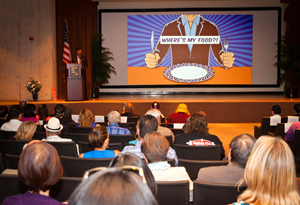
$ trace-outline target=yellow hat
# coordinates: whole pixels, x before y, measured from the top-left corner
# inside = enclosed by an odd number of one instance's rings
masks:
[[[181,112],[189,114],[189,110],[187,109],[187,105],[182,103],[180,104],[179,104],[176,110],[176,114],[177,112]]]

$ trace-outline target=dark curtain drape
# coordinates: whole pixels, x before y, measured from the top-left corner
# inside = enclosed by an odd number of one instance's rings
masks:
[[[88,64],[88,68],[86,71],[86,76],[87,96],[90,100],[91,96],[91,36],[98,32],[97,27],[98,18],[97,14],[98,10],[98,2],[92,2],[92,0],[56,0],[56,37],[57,59],[57,92],[58,98],[62,99],[66,99],[65,86],[65,72],[66,64],[62,60],[63,53],[64,35],[64,21],[66,18],[68,25],[69,37],[69,41],[71,52],[71,57],[75,56],[75,48],[81,47],[83,51],[83,55],[87,57]]]

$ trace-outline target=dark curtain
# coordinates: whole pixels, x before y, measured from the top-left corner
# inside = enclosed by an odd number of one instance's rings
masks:
[[[66,85],[65,72],[66,64],[62,61],[64,38],[64,21],[66,18],[68,25],[69,37],[69,41],[71,52],[71,57],[75,56],[75,48],[81,47],[83,51],[83,55],[87,56],[88,66],[86,72],[86,76],[87,96],[90,100],[91,96],[91,36],[98,32],[97,28],[98,16],[98,2],[92,2],[92,0],[56,0],[56,37],[57,59],[57,92],[58,98],[62,99],[66,99],[66,91],[65,93]]]

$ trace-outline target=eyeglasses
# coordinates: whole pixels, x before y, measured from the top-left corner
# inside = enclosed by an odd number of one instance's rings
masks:
[[[146,184],[146,180],[143,169],[141,167],[131,166],[128,165],[128,166],[117,167],[123,170],[129,171],[133,172],[137,174],[141,177],[142,177],[143,183]],[[96,168],[95,168],[85,171],[85,173],[84,173],[82,181],[84,181],[89,178],[92,174],[96,173],[96,172],[108,169],[110,168],[104,167],[98,167]]]

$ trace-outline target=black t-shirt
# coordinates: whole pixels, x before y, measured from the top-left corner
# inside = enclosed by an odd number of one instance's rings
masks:
[[[210,135],[210,134],[206,136],[202,134],[198,134],[198,133],[199,132],[195,131],[191,133],[183,133],[176,136],[174,144],[191,145],[205,145],[209,146],[214,145],[220,145],[220,159],[222,160],[225,156],[225,151],[223,147],[222,143],[218,137],[214,135]],[[200,141],[197,141],[198,140]]]

